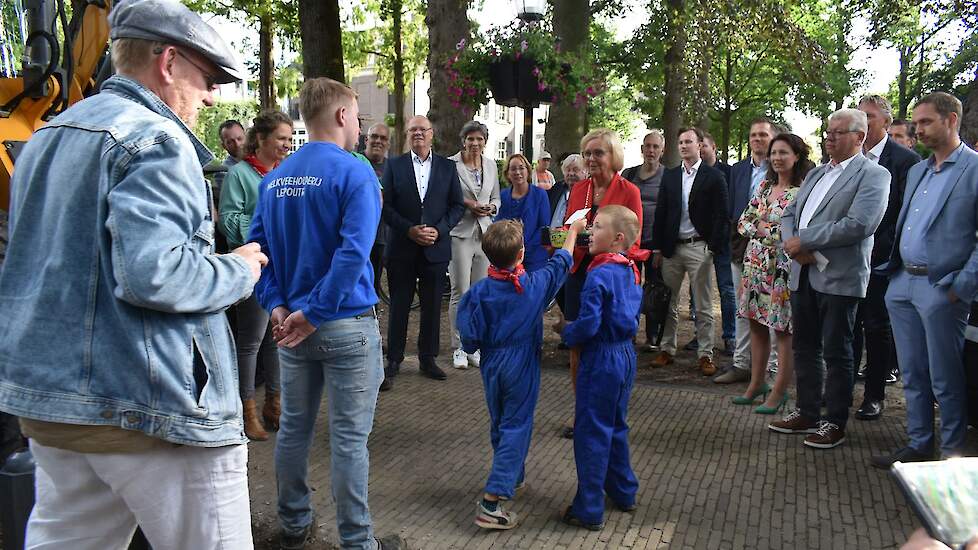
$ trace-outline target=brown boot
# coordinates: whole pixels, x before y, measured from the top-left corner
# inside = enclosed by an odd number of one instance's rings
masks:
[[[266,391],[264,404],[262,410],[262,415],[265,425],[268,430],[275,431],[279,430],[279,419],[281,412],[280,392],[274,392]]]
[[[253,398],[243,400],[244,423],[246,436],[250,439],[256,441],[266,441],[269,437],[268,433],[263,428],[258,416],[255,400]]]

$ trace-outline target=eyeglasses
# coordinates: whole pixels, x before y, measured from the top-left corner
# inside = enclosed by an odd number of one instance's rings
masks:
[[[823,136],[826,138],[831,138],[835,139],[843,135],[851,133],[856,133],[856,130],[831,130],[823,132]]]
[[[194,61],[188,56],[178,49],[176,50],[176,54],[183,58],[196,68],[204,76],[206,85],[208,90],[216,88],[217,84],[217,78]]]
[[[582,155],[586,160],[592,157],[597,158],[602,158],[608,153],[602,149],[595,149],[591,150],[583,150]]]

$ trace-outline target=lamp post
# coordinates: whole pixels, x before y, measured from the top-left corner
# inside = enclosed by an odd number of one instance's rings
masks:
[[[533,164],[533,111],[536,104],[531,98],[521,98],[521,108],[523,112],[523,152],[529,162]],[[546,5],[546,0],[514,0],[518,18],[528,25],[541,21],[544,17]]]

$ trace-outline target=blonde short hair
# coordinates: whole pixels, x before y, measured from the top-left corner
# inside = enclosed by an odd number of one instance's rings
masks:
[[[111,41],[111,57],[112,65],[118,74],[131,76],[141,72],[149,65],[153,57],[160,54],[166,45],[162,42],[133,38],[118,38]]]
[[[587,143],[596,139],[601,141],[603,145],[607,148],[611,156],[611,168],[616,172],[621,170],[624,166],[624,150],[619,135],[615,131],[605,128],[598,128],[587,133],[582,139],[580,143],[580,148],[583,152]]]
[[[597,214],[607,216],[611,221],[611,225],[615,233],[622,233],[625,238],[625,243],[628,247],[637,240],[640,229],[638,218],[635,212],[628,208],[620,205],[610,205],[599,208]]]
[[[326,77],[320,77],[306,80],[300,91],[299,100],[299,110],[302,117],[307,122],[314,121],[324,114],[327,110],[336,105],[341,101],[351,101],[357,98],[356,92],[345,84]]]

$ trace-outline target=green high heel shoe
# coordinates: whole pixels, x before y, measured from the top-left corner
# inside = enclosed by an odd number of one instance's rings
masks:
[[[754,413],[758,414],[771,415],[776,413],[787,406],[788,400],[788,395],[786,392],[779,401],[777,405],[773,407],[768,407],[763,404],[754,409]]]
[[[768,384],[765,383],[748,398],[741,396],[737,396],[732,399],[732,404],[743,405],[752,405],[756,399],[760,396],[766,396],[771,390]]]

